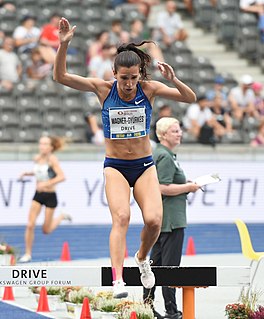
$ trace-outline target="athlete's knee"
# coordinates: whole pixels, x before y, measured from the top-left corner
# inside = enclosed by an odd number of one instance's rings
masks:
[[[146,220],[145,221],[145,225],[149,228],[154,232],[159,232],[162,224],[162,216],[157,215],[150,219]]]
[[[27,230],[30,231],[34,231],[35,227],[35,223],[31,222],[30,221],[27,225]]]
[[[42,229],[43,234],[47,235],[45,234],[50,234],[51,232],[51,230],[49,226],[45,225],[44,226],[43,224]]]
[[[128,212],[126,210],[120,209],[119,211],[115,213],[115,218],[113,220],[113,224],[120,227],[127,227],[129,224],[130,216]]]

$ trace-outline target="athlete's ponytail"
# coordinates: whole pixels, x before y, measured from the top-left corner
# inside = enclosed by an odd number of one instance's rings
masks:
[[[137,65],[139,65],[140,69],[140,72],[142,80],[149,79],[149,75],[147,72],[147,68],[150,64],[151,62],[151,58],[149,54],[138,48],[139,47],[147,43],[152,43],[152,41],[142,41],[141,43],[137,44],[133,43],[123,44],[117,48],[117,55],[115,59],[114,65],[114,69],[117,73],[118,68],[121,67],[129,67],[127,68]]]
[[[51,145],[53,148],[53,152],[54,152],[61,149],[65,146],[66,142],[66,138],[57,136],[48,136],[49,140],[50,138]]]

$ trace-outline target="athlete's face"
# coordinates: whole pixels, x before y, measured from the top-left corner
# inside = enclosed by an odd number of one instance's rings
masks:
[[[169,147],[169,148],[173,149],[173,148],[181,143],[182,133],[182,131],[179,124],[177,123],[175,123],[170,126],[167,131],[164,135],[166,141]]]
[[[39,150],[42,155],[46,155],[52,152],[52,148],[51,141],[49,137],[41,137],[39,141]]]
[[[118,88],[123,95],[128,96],[133,95],[134,94],[136,90],[136,86],[138,82],[140,77],[139,66],[137,65],[129,68],[125,67],[119,67],[117,71],[118,72],[114,72],[114,75],[118,82]]]

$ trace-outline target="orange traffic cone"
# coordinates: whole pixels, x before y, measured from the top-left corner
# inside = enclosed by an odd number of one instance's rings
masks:
[[[137,319],[137,316],[135,311],[132,311],[130,315],[130,319]]]
[[[80,319],[92,319],[91,317],[91,313],[90,309],[89,300],[86,296],[83,300],[83,302],[81,314]]]
[[[4,292],[2,299],[2,300],[9,301],[13,301],[15,300],[12,287],[5,287]]]
[[[193,237],[189,237],[188,240],[186,250],[186,255],[192,256],[190,255],[195,255],[196,253],[194,242]]]
[[[37,312],[50,312],[49,306],[48,304],[47,291],[45,287],[41,287],[39,299],[38,305]]]
[[[68,242],[64,242],[63,245],[61,256],[60,260],[63,261],[70,261],[71,259],[69,246]]]

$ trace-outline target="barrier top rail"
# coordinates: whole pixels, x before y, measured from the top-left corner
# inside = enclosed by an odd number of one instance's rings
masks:
[[[0,287],[10,286],[17,287],[44,286],[87,286],[91,287],[112,286],[112,271],[111,267],[91,266],[0,266]],[[192,286],[196,287],[221,286],[248,286],[250,283],[250,267],[209,266],[181,267],[170,267],[152,267],[154,273],[156,278],[156,286],[173,286],[184,287]],[[128,286],[142,286],[140,279],[140,275],[138,267],[124,267],[124,280]]]

